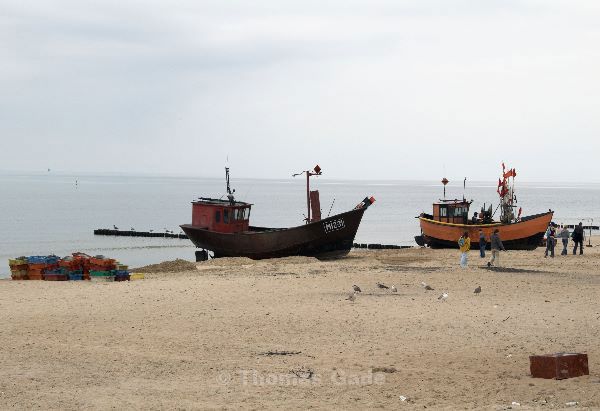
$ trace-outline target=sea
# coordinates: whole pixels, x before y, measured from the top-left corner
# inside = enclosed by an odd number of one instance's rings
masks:
[[[67,256],[74,252],[108,256],[132,267],[136,267],[178,258],[193,260],[195,248],[189,240],[168,238],[120,237],[93,235],[94,229],[117,227],[122,230],[180,233],[179,225],[191,222],[191,202],[199,197],[223,198],[227,189],[223,178],[123,175],[77,175],[69,173],[28,173],[0,172],[0,278],[9,277],[8,259],[20,256],[49,255]],[[377,201],[366,211],[354,242],[402,245],[415,245],[414,236],[420,233],[417,217],[421,212],[431,213],[432,203],[444,197],[443,186],[439,181],[335,180],[320,176],[311,178],[311,189],[319,189],[323,217],[352,209],[366,197],[373,196]],[[290,178],[284,179],[254,179],[232,178],[231,183],[238,200],[252,203],[251,225],[267,227],[288,227],[302,225],[306,212],[305,178]],[[523,208],[523,216],[555,210],[554,222],[567,224],[600,222],[600,183],[573,183],[557,184],[516,182],[515,188],[518,204]],[[446,188],[445,198],[473,199],[471,213],[491,204],[496,208],[498,199],[496,182],[467,182],[464,187],[462,181],[450,182]]]

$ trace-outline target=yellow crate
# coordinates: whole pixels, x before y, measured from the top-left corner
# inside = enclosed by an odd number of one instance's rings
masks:
[[[25,259],[18,258],[16,259],[9,259],[9,265],[11,266],[16,265],[20,265],[27,264],[27,260]]]
[[[130,280],[141,280],[145,278],[144,274],[142,273],[131,273],[130,276]]]

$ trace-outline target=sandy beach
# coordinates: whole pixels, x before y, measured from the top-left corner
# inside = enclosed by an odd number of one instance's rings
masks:
[[[1,334],[0,408],[84,409],[186,409],[261,408],[316,409],[412,408],[447,409],[565,408],[569,402],[578,402],[577,407],[600,408],[600,270],[600,247],[585,249],[585,255],[543,259],[543,248],[532,252],[509,251],[501,255],[505,271],[488,271],[476,251],[471,251],[468,269],[458,267],[458,251],[421,249],[352,252],[346,259],[328,262],[298,257],[275,260],[219,259],[197,264],[197,268],[180,272],[149,272],[144,280],[119,283],[0,281]],[[560,381],[535,379],[529,375],[529,355],[563,351],[582,352],[589,355],[590,376]],[[354,283],[363,289],[354,302],[345,300]],[[376,282],[397,286],[398,293],[376,287]],[[437,300],[442,291],[448,292],[447,302]],[[421,281],[431,285],[435,291],[423,290]],[[472,293],[476,286],[483,287],[480,296]]]

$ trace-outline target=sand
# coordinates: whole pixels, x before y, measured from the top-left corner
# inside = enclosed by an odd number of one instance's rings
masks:
[[[585,255],[543,259],[543,251],[502,253],[503,263],[512,270],[488,271],[476,251],[471,251],[468,269],[458,267],[458,251],[419,249],[353,252],[345,259],[329,262],[299,257],[257,262],[245,259],[220,259],[198,264],[196,270],[174,273],[148,273],[145,280],[119,283],[0,281],[0,360],[0,408],[90,409],[220,409],[224,408],[349,409],[379,408],[406,409],[494,409],[520,408],[565,408],[567,402],[578,401],[578,407],[600,408],[600,246],[585,250]],[[529,355],[562,351],[586,352],[589,356],[590,376],[560,381],[533,379],[529,374]],[[354,283],[364,291],[353,302],[345,300]],[[375,287],[376,282],[397,286],[397,294]],[[443,290],[450,295],[445,303],[437,299]],[[436,291],[424,291],[421,281],[431,285]],[[483,292],[477,296],[472,291],[480,284]]]

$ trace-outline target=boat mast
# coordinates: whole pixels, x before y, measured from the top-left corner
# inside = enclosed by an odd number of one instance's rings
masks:
[[[231,206],[235,202],[233,193],[235,193],[235,189],[231,190],[230,186],[229,167],[225,167],[226,175],[226,186],[227,196]]]
[[[299,173],[294,174],[291,176],[295,177],[299,175],[306,174],[306,182],[307,204],[307,215],[306,222],[307,224],[311,222],[311,213],[310,190],[310,176],[317,176],[322,175],[320,166],[316,165],[312,171],[306,170]]]
[[[498,187],[498,192],[500,199],[501,216],[500,218],[501,222],[507,224],[513,222],[515,219],[514,207],[515,209],[516,197],[514,194],[514,179],[516,176],[516,171],[514,168],[507,171],[506,170],[504,163],[502,163],[503,171],[503,176],[502,180],[499,180]],[[511,181],[511,176],[512,178],[512,184]]]

